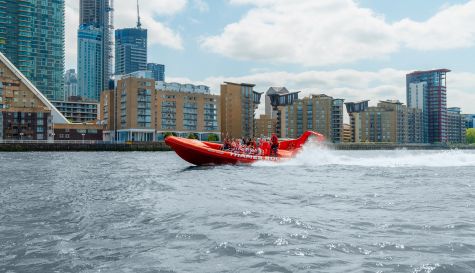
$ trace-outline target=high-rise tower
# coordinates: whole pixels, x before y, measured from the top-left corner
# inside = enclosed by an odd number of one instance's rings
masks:
[[[115,75],[121,75],[128,74],[134,72],[147,69],[147,30],[141,27],[139,8],[138,1],[137,2],[137,24],[136,28],[129,28],[119,29],[115,31],[115,39],[116,43],[115,50]]]
[[[78,91],[78,95],[84,98],[90,99],[98,101],[100,98],[100,93],[106,89],[103,80],[103,51],[103,33],[100,28],[97,28],[92,25],[84,25],[86,24],[80,26],[78,33]]]
[[[25,1],[9,0],[0,1],[0,50],[48,99],[63,99],[64,48],[64,0]]]
[[[112,76],[113,42],[112,32],[113,30],[113,0],[80,0],[80,25],[78,33],[78,69],[79,91],[81,96],[88,96],[88,94],[98,94],[108,87],[108,83]],[[88,90],[86,86],[81,86],[81,82],[86,83],[90,77],[94,77],[96,82],[92,83],[88,83],[89,86],[94,85],[96,90]],[[89,66],[87,71],[79,66],[80,61],[94,63],[94,70]],[[91,99],[99,99],[99,97],[91,97]],[[91,50],[86,50],[89,45]],[[91,37],[97,40],[90,40]],[[94,53],[92,53],[91,48],[93,48]],[[100,54],[96,53],[100,50]],[[90,75],[91,72],[95,75]],[[86,48],[80,48],[82,46]]]
[[[447,120],[447,103],[446,94],[447,90],[446,83],[446,74],[451,71],[447,69],[436,69],[438,70],[422,71],[416,71],[406,75],[407,95],[407,104],[409,108],[414,108],[422,110],[423,119],[422,130],[422,138],[424,143],[444,143],[448,141]]]

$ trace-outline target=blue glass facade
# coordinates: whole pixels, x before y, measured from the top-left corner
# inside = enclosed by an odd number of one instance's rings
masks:
[[[111,40],[112,38],[112,30],[113,26],[111,25],[112,21],[113,9],[111,8],[112,4],[112,0],[80,0],[80,32],[83,26],[90,26],[94,27],[101,37],[100,54],[102,59],[95,60],[95,65],[102,70],[100,71],[93,71],[95,74],[100,75],[100,80],[103,82],[101,86],[107,88],[112,75],[112,63],[113,55],[112,48],[113,44]],[[78,48],[78,60],[90,57],[92,55],[81,55],[83,54]],[[82,74],[81,76],[91,77],[92,76]],[[97,78],[97,75],[92,77]]]
[[[115,75],[123,75],[138,71],[147,70],[147,30],[140,28],[126,28],[124,29],[119,29],[115,31],[115,38],[116,42],[115,53]]]
[[[154,79],[156,80],[154,81],[165,81],[165,65],[161,64],[152,63],[148,63],[147,66],[147,70],[151,71]]]
[[[475,114],[464,114],[463,116],[465,123],[465,125],[467,129],[471,128],[475,128]]]
[[[422,128],[423,132],[423,143],[443,143],[448,142],[447,111],[447,103],[446,94],[447,90],[446,85],[446,74],[451,71],[447,69],[437,69],[439,70],[423,71],[417,71],[406,75],[407,95],[407,104],[409,108],[414,108],[421,109],[423,113],[423,124]]]
[[[100,93],[105,89],[103,78],[104,69],[103,68],[103,34],[102,30],[91,25],[81,25],[78,34],[78,81],[78,95],[84,98],[100,101]]]
[[[63,99],[64,47],[64,0],[23,1],[11,0],[2,0],[0,4],[0,51],[49,99]]]

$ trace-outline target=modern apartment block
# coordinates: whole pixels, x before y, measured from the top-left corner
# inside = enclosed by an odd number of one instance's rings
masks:
[[[257,92],[254,90],[255,84],[225,82],[221,86],[220,96],[221,126],[222,137],[236,138],[247,137],[254,137],[255,135],[256,126],[255,111],[260,103],[262,93]]]
[[[124,75],[139,71],[147,70],[147,30],[138,27],[136,28],[131,28],[119,29],[115,31],[115,75]]]
[[[408,108],[416,108],[422,110],[423,116],[423,143],[443,143],[448,141],[447,108],[447,102],[446,95],[447,91],[446,82],[446,74],[451,71],[447,69],[436,69],[438,70],[422,71],[417,71],[406,75],[407,102]]]
[[[407,132],[408,136],[407,137],[407,142],[410,143],[427,143],[425,142],[424,141],[424,117],[423,112],[421,109],[415,108],[411,108],[407,107],[407,126],[408,124]]]
[[[78,77],[79,81],[78,86],[78,95],[85,98],[99,101],[101,92],[105,89],[104,76],[104,67],[103,69],[104,61],[103,35],[104,33],[101,28],[98,28],[93,25],[81,25],[78,31]]]
[[[475,128],[475,114],[465,114],[461,115],[463,116],[465,123],[465,125],[466,129],[473,128]]]
[[[408,108],[400,102],[394,100],[380,101],[376,107],[368,107],[368,100],[354,103],[346,103],[347,111],[350,115],[352,136],[352,141],[357,143],[366,142],[408,143],[418,143],[422,138],[422,132],[421,128],[422,120],[422,110]]]
[[[156,81],[160,81],[164,82],[165,80],[165,65],[161,64],[152,63],[148,63],[147,66],[147,70],[152,72],[152,75],[155,80]]]
[[[359,114],[357,114],[363,112],[367,110],[369,106],[369,100],[362,100],[364,101],[353,102],[349,102],[345,103],[346,108],[348,113],[350,117],[351,137],[351,142],[358,142],[356,141],[360,139],[359,129],[360,131]]]
[[[270,87],[266,93],[265,94],[265,115],[271,118],[276,118],[277,116],[277,112],[274,108],[271,103],[271,96],[276,94],[281,95],[290,94],[289,90],[285,87]]]
[[[163,140],[166,134],[171,133],[187,138],[191,134],[202,140],[207,140],[211,133],[220,137],[219,122],[219,110],[218,106],[219,96],[211,94],[209,87],[187,84],[156,82],[153,78],[141,77],[134,74],[122,76],[117,82],[116,89],[103,92],[101,96],[100,112],[100,119],[105,128],[105,139],[122,142],[135,141],[156,141]]]
[[[343,124],[343,143],[348,143],[352,142],[352,136],[351,125],[349,124]]]
[[[286,131],[285,136],[289,138],[297,138],[302,135],[305,131],[310,130],[318,132],[322,134],[330,141],[337,143],[343,142],[343,99],[333,99],[335,98],[321,94],[319,95],[313,95],[296,101],[292,104],[286,107],[284,120],[285,122]]]
[[[461,114],[461,109],[458,107],[452,107],[448,109],[448,142],[451,143],[465,143],[466,137],[466,127],[465,120]]]
[[[98,107],[99,103],[95,101],[91,101],[85,100],[80,97],[70,97],[64,101],[50,101],[70,122],[75,123],[84,123],[93,122],[97,121],[98,117]]]
[[[89,69],[79,71],[79,65],[78,68],[79,78],[84,77],[90,82],[92,77],[95,82],[101,82],[95,84],[100,91],[107,89],[109,81],[112,77],[113,41],[113,11],[112,4],[113,0],[80,0],[80,13],[78,37],[78,44],[81,45],[80,38],[84,39],[83,44],[83,48],[78,47],[78,62],[84,60],[95,63],[86,67]],[[85,37],[84,29],[90,29],[89,37]],[[97,93],[96,91],[90,92],[83,89],[83,93]],[[92,49],[84,48],[84,47],[90,45]],[[92,98],[99,101],[99,96]],[[83,29],[82,34],[80,29]],[[88,75],[92,73],[95,75]]]
[[[4,0],[0,2],[0,51],[19,69],[38,90],[49,99],[64,99],[63,88],[64,58],[65,53],[64,46],[64,0],[23,1],[13,0]]]
[[[256,119],[256,126],[255,137],[260,138],[269,138],[273,135],[272,134],[276,132],[277,118],[273,118],[267,115],[260,115],[259,119]]]
[[[284,87],[270,87],[266,94],[265,104],[266,112],[270,113],[269,115],[265,114],[269,117],[276,120],[275,131],[278,137],[285,138],[287,133],[285,119],[286,107],[293,104],[294,102],[298,100],[298,95],[301,91],[294,92],[290,92]]]

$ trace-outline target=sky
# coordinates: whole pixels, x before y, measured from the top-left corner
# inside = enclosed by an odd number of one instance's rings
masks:
[[[405,75],[411,71],[441,68],[451,69],[447,81],[448,95],[448,107],[461,107],[463,113],[475,113],[475,0],[298,0],[140,0],[142,28],[148,28],[148,61],[166,64],[166,81],[209,85],[214,93],[219,93],[219,85],[224,81],[256,83],[255,91],[264,92],[271,86],[285,86],[292,91],[302,91],[302,96],[313,94],[325,94],[350,101],[369,99],[372,106],[380,100],[395,99],[406,102]],[[77,61],[77,32],[79,20],[79,0],[66,0],[66,69],[75,68]],[[115,0],[114,28],[134,27],[137,21],[136,2],[129,0]]]

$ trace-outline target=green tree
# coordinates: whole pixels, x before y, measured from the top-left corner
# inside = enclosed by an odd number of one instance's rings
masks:
[[[208,139],[206,140],[211,141],[218,141],[219,139],[218,135],[214,134],[209,134],[208,137]]]
[[[474,144],[475,144],[475,128],[469,128],[471,129],[467,129],[466,136],[467,143]]]
[[[190,133],[187,138],[190,139],[198,139],[198,136],[195,134],[194,133]]]
[[[165,138],[166,138],[170,136],[177,136],[176,133],[172,132],[165,132],[164,137]]]

